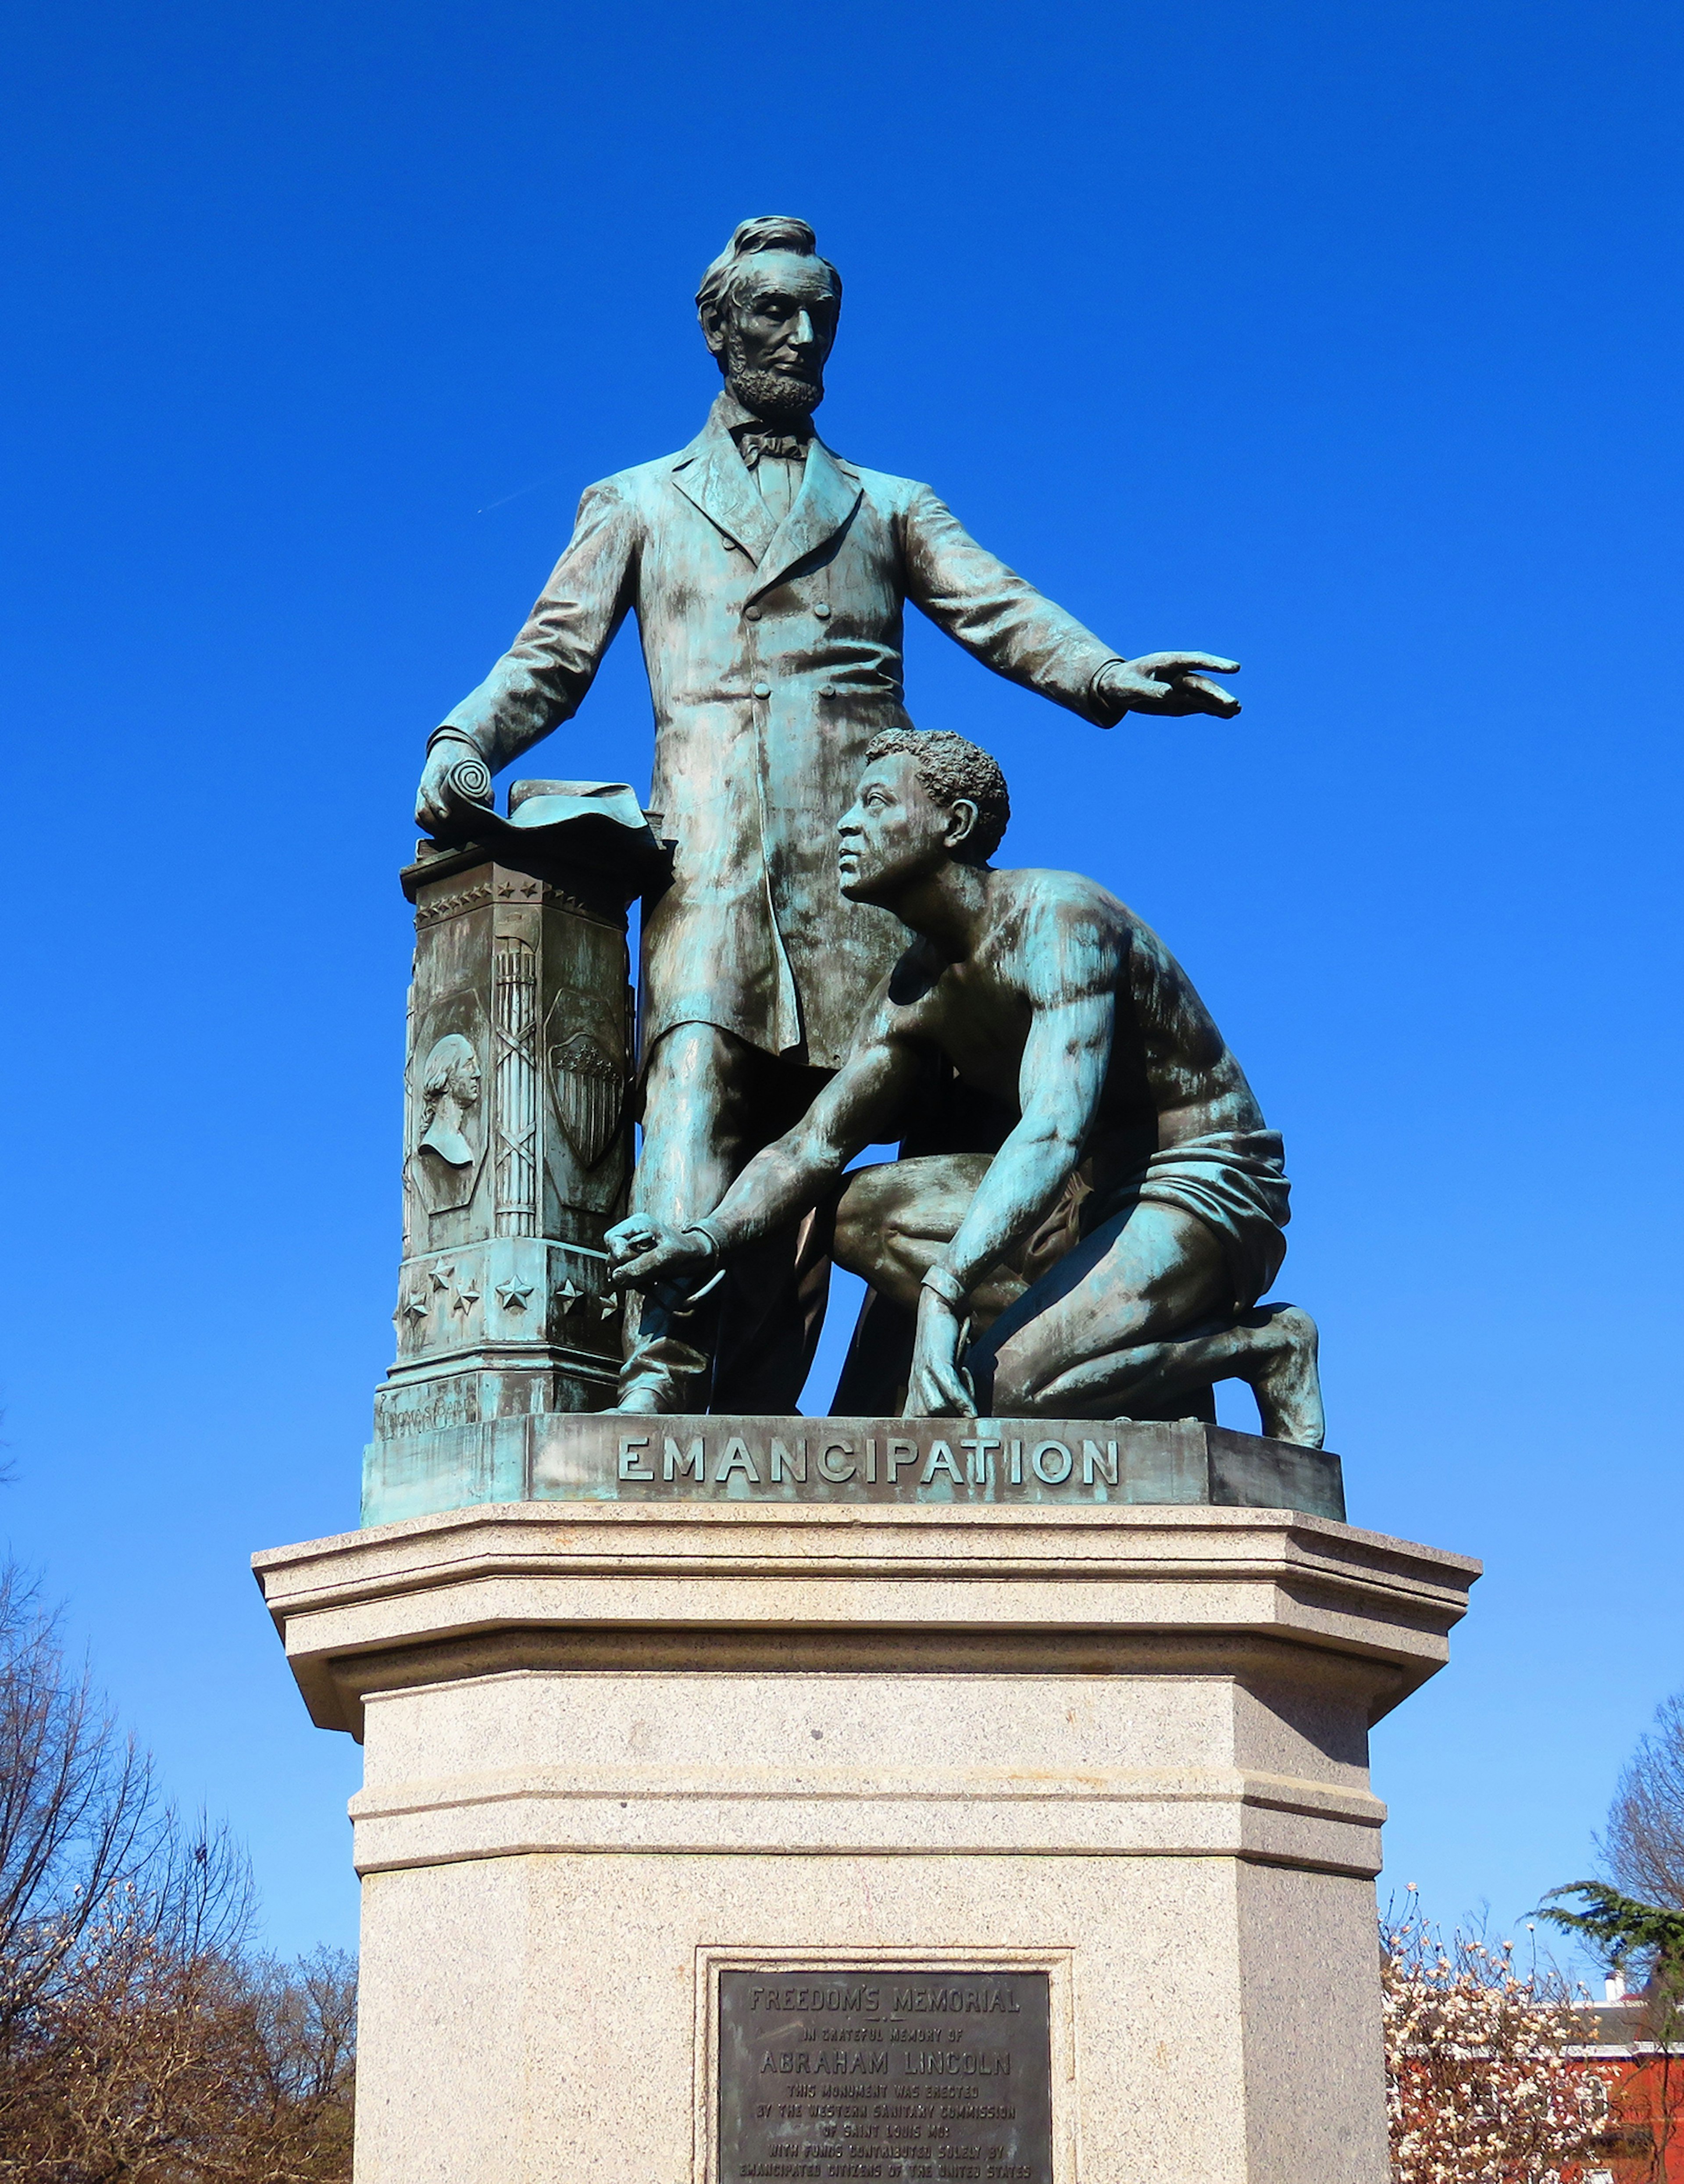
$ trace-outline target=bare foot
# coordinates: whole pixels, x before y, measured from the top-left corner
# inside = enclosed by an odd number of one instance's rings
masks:
[[[1283,1305],[1269,1308],[1265,1316],[1267,1342],[1261,1369],[1251,1380],[1259,1411],[1263,1435],[1313,1449],[1323,1446],[1325,1428],[1318,1364],[1319,1335],[1314,1321],[1299,1307]]]

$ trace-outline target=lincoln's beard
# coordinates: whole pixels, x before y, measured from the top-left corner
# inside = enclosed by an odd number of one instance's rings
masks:
[[[810,379],[774,370],[749,370],[733,363],[727,378],[729,389],[743,406],[765,422],[773,425],[791,426],[804,423],[823,399],[822,376]]]

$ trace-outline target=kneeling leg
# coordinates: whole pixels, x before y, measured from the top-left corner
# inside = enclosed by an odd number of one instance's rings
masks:
[[[1232,1322],[1184,1337],[1118,1351],[1057,1376],[1041,1390],[1041,1407],[1050,1413],[1068,1401],[1075,1416],[1091,1415],[1088,1407],[1095,1399],[1129,1407],[1128,1416],[1174,1416],[1222,1379],[1241,1379],[1251,1387],[1258,1406],[1261,1431],[1269,1437],[1317,1449],[1324,1444],[1324,1420],[1319,1374],[1317,1326],[1308,1314],[1289,1303],[1253,1308]]]
[[[904,1400],[912,1353],[918,1292],[923,1277],[951,1241],[991,1161],[989,1155],[921,1156],[856,1170],[845,1177],[836,1210],[831,1251],[834,1262],[869,1285],[833,1401],[837,1415],[898,1415]],[[990,1323],[1028,1285],[1018,1274],[1001,1268],[971,1299],[972,1323],[980,1329]]]
[[[1225,1255],[1213,1230],[1181,1209],[1143,1201],[1098,1228],[1010,1308],[967,1357],[981,1402],[995,1415],[1208,1415],[1208,1390],[1220,1379],[1239,1378],[1253,1388],[1264,1433],[1308,1446],[1319,1446],[1324,1430],[1313,1323],[1296,1307],[1283,1305],[1235,1315]]]
[[[832,1254],[835,1262],[863,1279],[875,1292],[906,1311],[915,1311],[922,1279],[951,1242],[990,1163],[990,1155],[954,1154],[917,1156],[853,1171],[845,1178],[836,1215]],[[984,1329],[1024,1292],[1028,1284],[1012,1268],[999,1267],[979,1284],[967,1303],[974,1328]]]

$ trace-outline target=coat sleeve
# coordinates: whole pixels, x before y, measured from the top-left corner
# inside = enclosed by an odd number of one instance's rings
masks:
[[[449,715],[442,725],[462,733],[476,744],[493,772],[505,766],[577,710],[632,601],[638,537],[635,512],[612,481],[588,488],[580,503],[574,533],[515,642],[480,685]]]
[[[1095,681],[1104,666],[1124,657],[975,542],[928,486],[914,488],[901,522],[907,596],[942,629],[995,671],[1105,727],[1113,726],[1124,710],[1096,691]]]

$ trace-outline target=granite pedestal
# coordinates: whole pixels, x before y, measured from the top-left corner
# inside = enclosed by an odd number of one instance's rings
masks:
[[[259,1557],[258,1574],[315,1720],[365,1740],[365,1785],[352,1806],[365,1903],[358,2184],[737,2184],[783,2176],[923,2184],[1386,2184],[1386,2166],[1374,1911],[1381,1811],[1367,1785],[1367,1729],[1440,1666],[1477,1565],[1295,1508],[1216,1505],[1216,1472],[1177,1506],[1094,1499],[1073,1458],[1067,1500],[931,1498],[905,1468],[901,1500],[762,1499],[664,1493],[658,1453],[646,1499],[538,1501],[432,1513]]]

